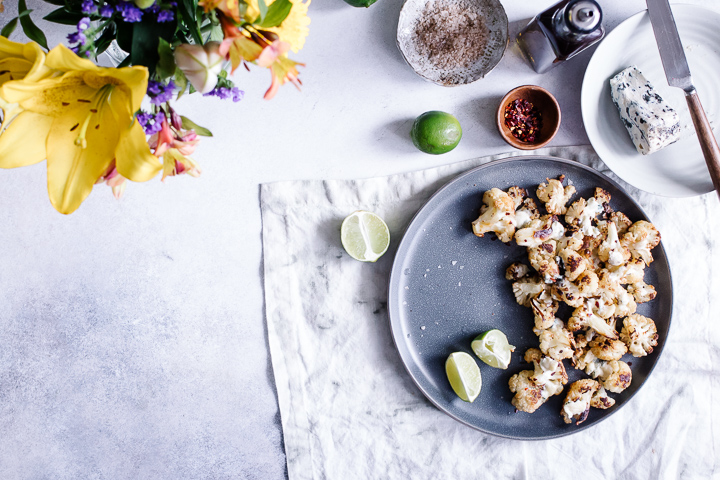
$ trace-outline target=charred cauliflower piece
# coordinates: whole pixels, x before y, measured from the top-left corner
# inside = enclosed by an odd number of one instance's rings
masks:
[[[536,247],[545,242],[552,240],[559,240],[564,237],[565,229],[558,220],[557,216],[553,215],[546,215],[537,219],[531,220],[527,226],[516,231],[515,236],[515,240],[518,245],[528,247]]]
[[[509,188],[507,192],[508,196],[512,199],[514,203],[514,207],[516,210],[519,208],[523,201],[527,196],[527,190],[518,186],[514,186]]]
[[[517,262],[515,262],[509,266],[506,270],[505,278],[508,280],[515,281],[527,276],[530,271],[529,267],[527,265]]]
[[[629,228],[632,224],[630,220],[624,213],[620,212],[613,212],[610,216],[610,221],[613,222],[616,226],[617,231],[619,235],[626,233]]]
[[[553,324],[549,329],[544,330],[539,333],[540,349],[542,353],[556,360],[561,360],[571,358],[574,352],[574,339],[572,333],[567,330],[562,320],[556,319]],[[623,346],[624,344],[620,342]]]
[[[561,412],[561,416],[567,425],[575,421],[577,426],[587,419],[594,394],[602,387],[597,381],[589,379],[581,379],[571,384],[566,395]]]
[[[641,258],[648,266],[653,260],[651,250],[658,245],[661,239],[660,234],[653,224],[642,220],[633,224],[624,235],[622,239],[622,244],[628,248],[633,258]]]
[[[615,404],[615,400],[608,396],[606,390],[601,386],[593,395],[590,403],[591,407],[601,409],[607,409],[611,407]]]
[[[539,210],[534,200],[534,199],[528,197],[523,200],[521,206],[517,208],[515,213],[516,223],[516,229],[520,229],[525,228],[530,225],[531,221],[540,218]]]
[[[623,341],[615,339],[611,339],[601,335],[593,339],[589,344],[590,350],[598,359],[608,361],[621,359],[624,354],[627,353],[628,349],[626,345]]]
[[[556,243],[553,239],[534,247],[528,248],[528,258],[532,267],[536,270],[546,283],[552,283],[560,277],[560,271],[559,266],[556,261],[557,256],[556,247]]]
[[[474,234],[479,237],[483,237],[485,233],[494,232],[502,242],[506,243],[511,241],[515,233],[515,205],[513,200],[508,194],[497,188],[493,188],[484,193],[483,198],[484,205],[481,209],[481,215],[472,224]]]
[[[596,196],[587,200],[581,198],[574,202],[567,210],[565,217],[566,222],[578,228],[585,236],[596,237],[600,235],[600,230],[592,223],[596,221],[598,215],[606,211],[604,206],[609,200],[609,194],[601,189],[596,189]]]
[[[517,303],[526,307],[531,307],[531,300],[545,291],[546,285],[543,281],[536,276],[525,276],[516,281],[512,284],[513,292],[515,296]]]
[[[528,349],[525,355],[525,361],[533,363],[534,370],[526,370],[512,376],[509,381],[510,391],[516,394],[511,402],[518,410],[529,413],[536,411],[549,397],[561,393],[564,385],[568,382],[568,378],[562,363],[544,355],[537,349]]]
[[[657,293],[655,289],[652,285],[647,284],[643,281],[641,281],[632,284],[627,287],[628,292],[633,295],[636,303],[645,303],[650,301],[655,298]]]
[[[619,360],[614,360],[606,363],[606,367],[609,367],[610,373],[605,372],[601,377],[603,387],[607,390],[614,393],[620,393],[631,385],[632,373],[630,368],[627,363]]]
[[[602,261],[614,266],[624,265],[631,256],[629,249],[621,244],[616,224],[610,221],[607,225],[607,235],[605,239],[598,248],[598,256]]]
[[[601,335],[611,339],[617,339],[618,335],[613,326],[607,321],[596,314],[593,310],[593,300],[591,299],[582,303],[579,307],[575,309],[571,317],[568,321],[568,329],[573,332],[584,329],[591,328],[596,332]]]
[[[590,266],[588,260],[569,247],[559,251],[559,256],[563,263],[565,271],[566,278],[571,281],[575,281],[578,277],[581,274]]]
[[[531,308],[533,309],[535,325],[534,328],[535,333],[539,335],[541,331],[552,327],[555,321],[555,315],[558,311],[559,305],[548,292],[544,292],[531,300]]]
[[[571,185],[563,188],[562,181],[565,179],[563,174],[557,179],[546,179],[547,183],[541,183],[538,187],[536,193],[538,198],[545,203],[545,207],[548,213],[559,215],[565,214],[567,210],[566,204],[575,192],[575,187]]]
[[[627,345],[630,352],[633,356],[638,357],[645,356],[653,351],[653,348],[657,346],[658,337],[656,325],[652,319],[638,314],[633,314],[624,319],[623,326],[620,336],[621,340]]]
[[[644,277],[645,262],[640,258],[632,258],[623,265],[617,266],[609,266],[608,269],[602,271],[602,273],[608,275],[608,281],[620,284],[629,284],[641,282]]]

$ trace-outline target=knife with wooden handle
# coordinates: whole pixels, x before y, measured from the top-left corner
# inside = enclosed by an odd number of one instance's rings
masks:
[[[718,144],[692,81],[691,75],[685,54],[668,0],[646,0],[649,14],[655,37],[659,48],[659,52],[669,85],[683,89],[693,122],[711,178],[717,194],[720,199],[720,148]]]

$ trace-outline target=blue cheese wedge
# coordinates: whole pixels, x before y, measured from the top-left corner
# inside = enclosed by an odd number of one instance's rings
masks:
[[[622,120],[625,125],[638,152],[644,155],[653,153],[673,143],[678,140],[681,128],[678,113],[666,103],[640,71],[634,66],[630,66],[611,78],[610,82],[612,99],[619,111]]]

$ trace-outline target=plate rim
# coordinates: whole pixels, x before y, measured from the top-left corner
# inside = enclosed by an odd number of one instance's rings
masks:
[[[480,432],[502,438],[525,441],[540,441],[569,436],[591,428],[612,416],[633,398],[644,386],[657,366],[670,333],[672,322],[674,306],[674,286],[670,262],[663,244],[662,239],[658,246],[666,259],[670,286],[670,310],[666,338],[661,345],[653,350],[655,361],[648,372],[646,379],[640,385],[618,408],[614,408],[606,415],[593,422],[562,433],[542,436],[526,437],[504,434],[484,429],[470,423],[449,411],[433,399],[420,384],[410,369],[397,339],[402,337],[402,333],[399,329],[399,320],[393,321],[393,314],[399,301],[397,289],[393,289],[395,279],[400,277],[402,273],[398,258],[400,252],[410,241],[407,235],[410,228],[424,211],[429,208],[432,201],[446,191],[452,188],[457,184],[462,182],[464,178],[484,169],[507,163],[537,160],[548,160],[565,165],[570,164],[604,179],[616,188],[623,192],[641,213],[647,221],[651,221],[645,211],[637,201],[617,182],[599,171],[580,162],[549,155],[517,155],[491,161],[475,167],[456,175],[431,195],[415,213],[402,232],[402,237],[394,255],[388,283],[388,319],[395,348],[406,372],[420,392],[440,411],[462,424]]]
[[[587,136],[593,148],[604,163],[619,177],[624,181],[636,188],[645,192],[665,198],[692,198],[712,193],[715,189],[704,192],[693,191],[692,193],[684,193],[670,194],[664,191],[650,190],[638,186],[635,182],[617,172],[602,156],[596,145],[600,144],[602,139],[592,136],[587,126],[591,123],[587,120],[594,116],[585,111],[591,107],[585,106],[591,101],[587,99],[586,89],[592,80],[589,76],[590,67],[596,59],[601,57],[598,53],[604,43],[620,28],[649,14],[648,9],[642,9],[621,22],[609,32],[598,46],[591,57],[585,70],[581,87],[581,97],[580,102],[581,114]],[[673,9],[679,8],[683,10],[687,8],[710,12],[716,15],[720,16],[720,11],[700,5],[685,3],[671,3]]]

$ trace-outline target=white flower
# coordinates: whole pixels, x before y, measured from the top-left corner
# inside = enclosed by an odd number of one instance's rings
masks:
[[[175,60],[177,67],[181,69],[189,81],[197,91],[204,94],[210,92],[216,86],[218,79],[218,75],[222,70],[223,57],[219,53],[220,44],[217,42],[209,42],[203,45],[180,44],[175,50]]]

